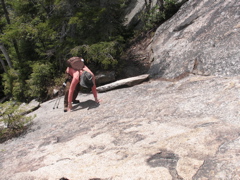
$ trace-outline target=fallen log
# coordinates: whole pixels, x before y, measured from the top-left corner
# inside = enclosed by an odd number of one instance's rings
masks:
[[[127,86],[133,86],[141,83],[146,80],[149,76],[149,74],[145,74],[143,75],[137,76],[124,79],[116,81],[112,83],[97,87],[97,91],[99,92],[103,92],[108,91],[114,89],[118,87]]]

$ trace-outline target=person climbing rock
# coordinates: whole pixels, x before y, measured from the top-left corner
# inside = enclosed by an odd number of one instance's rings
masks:
[[[91,71],[84,63],[84,59],[80,57],[73,57],[68,60],[72,60],[69,64],[66,70],[67,78],[65,91],[64,102],[64,112],[71,111],[72,107],[72,103],[79,103],[79,100],[75,100],[80,90],[80,86],[82,86],[86,88],[91,88],[95,101],[95,102],[99,103],[100,101],[98,98],[98,96],[96,88],[95,77],[93,73]]]

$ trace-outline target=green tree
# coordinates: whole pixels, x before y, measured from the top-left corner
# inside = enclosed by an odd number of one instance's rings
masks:
[[[115,69],[117,64],[118,64],[118,59],[120,56],[123,49],[123,46],[117,41],[112,41],[108,42],[101,42],[94,44],[90,45],[86,45],[78,46],[74,48],[69,52],[75,56],[77,56],[81,54],[85,57],[87,62],[85,63],[90,63],[87,61],[91,61],[95,66],[96,69],[96,67],[100,67],[103,69]]]
[[[67,59],[73,55],[73,50],[79,47],[88,47],[86,52],[78,52],[78,56],[85,56],[89,63],[93,64],[99,68],[108,69],[118,67],[115,65],[119,62],[119,58],[125,42],[124,38],[126,31],[122,24],[122,17],[124,6],[128,0],[80,0],[82,1],[71,0],[1,0],[1,4],[0,13],[5,16],[4,20],[1,16],[0,27],[0,42],[4,45],[12,63],[13,70],[7,70],[8,75],[4,75],[4,83],[5,92],[15,97],[15,99],[24,101],[37,96],[43,97],[48,85],[52,83],[53,79],[62,74],[66,68],[65,63]],[[41,69],[43,64],[47,64],[46,71],[40,72],[44,74],[45,78],[45,84],[38,82],[35,84],[41,84],[42,89],[38,92],[33,86],[34,80],[38,81],[39,79],[34,77],[40,77],[40,74],[36,75],[37,69]],[[7,60],[6,57],[0,54],[3,63]],[[45,76],[49,73],[52,76]],[[47,67],[51,67],[51,73],[49,68]],[[12,83],[11,85],[5,82]]]
[[[35,116],[24,116],[25,110],[21,107],[20,107],[19,103],[18,103],[14,101],[8,101],[0,105],[0,115],[1,117],[0,122],[2,122],[5,124],[5,128],[0,128],[0,143],[12,138],[12,137],[16,137],[18,136],[26,130],[31,121]]]
[[[10,25],[11,25],[11,21],[10,19],[8,9],[7,11],[5,0],[1,0],[1,3],[2,7],[6,20],[7,24]],[[15,50],[16,53],[19,61],[21,60],[21,57],[19,51],[17,42],[15,38],[11,38],[11,40],[14,46]],[[10,64],[11,66],[11,63]]]
[[[37,62],[32,66],[33,70],[30,76],[30,78],[31,79],[27,80],[28,90],[28,95],[31,97],[37,98],[39,101],[43,101],[47,94],[47,88],[50,82],[49,79],[53,77],[52,70],[52,68],[50,64],[41,64]]]
[[[144,25],[143,26],[143,30],[146,31],[151,30],[156,28],[161,24],[174,15],[185,1],[179,2],[176,0],[157,0],[157,2],[155,6],[154,5],[153,7],[152,0],[149,1],[145,0],[145,5],[146,9],[141,15],[141,17],[140,17]]]

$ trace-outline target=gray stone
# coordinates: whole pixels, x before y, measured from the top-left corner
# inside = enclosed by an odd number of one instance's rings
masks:
[[[156,80],[152,79],[144,83],[123,80],[111,85],[107,90],[124,85],[133,87],[118,89],[99,94],[100,104],[95,103],[91,94],[79,94],[80,103],[74,106],[73,112],[63,113],[63,97],[57,110],[53,108],[55,100],[42,103],[40,107],[28,115],[37,115],[27,133],[19,137],[0,144],[0,174],[2,180],[46,180],[55,180],[64,177],[74,180],[81,179],[109,179],[120,180],[131,179],[135,180],[144,179],[162,179],[166,180],[179,179],[222,179],[227,180],[240,179],[240,133],[240,111],[239,40],[239,14],[240,2],[236,0],[226,0],[206,1],[190,0],[179,12],[178,14],[158,29],[154,38],[152,46],[153,52],[152,56],[154,60],[150,72],[152,77],[163,77]]]
[[[63,97],[58,109],[51,109],[54,105],[54,100],[42,103],[39,109],[28,115],[37,114],[31,126],[26,134],[8,141],[0,145],[0,168],[1,180],[23,180],[27,179],[36,180],[59,180],[62,176],[72,180],[83,179],[91,179],[95,178],[120,180],[131,179],[162,179],[166,180],[179,179],[223,179],[228,180],[239,179],[240,156],[239,152],[240,144],[240,127],[239,123],[240,111],[239,107],[240,99],[239,93],[240,83],[240,77],[220,77],[191,75],[178,81],[168,81],[152,80],[135,86],[98,94],[101,101],[100,105],[95,104],[92,94],[79,94],[80,103],[74,106],[74,111],[67,113],[63,113]]]
[[[182,6],[178,13],[165,23],[158,28],[153,39],[151,59],[153,62],[149,71],[152,77],[161,77],[169,79],[173,79],[178,77],[185,73],[192,73],[202,75],[231,76],[238,75],[240,74],[240,53],[239,49],[240,45],[240,25],[239,21],[240,15],[240,0],[220,0],[214,1],[206,0],[202,1],[196,0],[190,0]]]
[[[125,26],[137,26],[137,25],[139,22],[139,13],[143,11],[145,8],[145,1],[143,0],[131,0],[125,11],[124,18],[125,16],[126,20],[124,23]],[[155,0],[153,0],[152,6],[156,5],[157,1]]]
[[[34,99],[35,100],[33,100],[30,102],[29,103],[25,103],[21,104],[19,108],[22,109],[20,110],[24,112],[21,114],[24,114],[22,115],[27,114],[35,110],[40,107],[40,102],[39,102]]]
[[[115,72],[113,71],[100,71],[102,72],[97,72],[97,74],[95,76],[97,86],[102,85],[113,82],[114,80],[115,82]]]

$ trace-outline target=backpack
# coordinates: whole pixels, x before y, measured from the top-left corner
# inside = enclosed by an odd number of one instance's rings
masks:
[[[84,62],[83,58],[79,57],[71,57],[71,58],[67,60],[67,66],[76,70],[82,70],[84,66]]]

